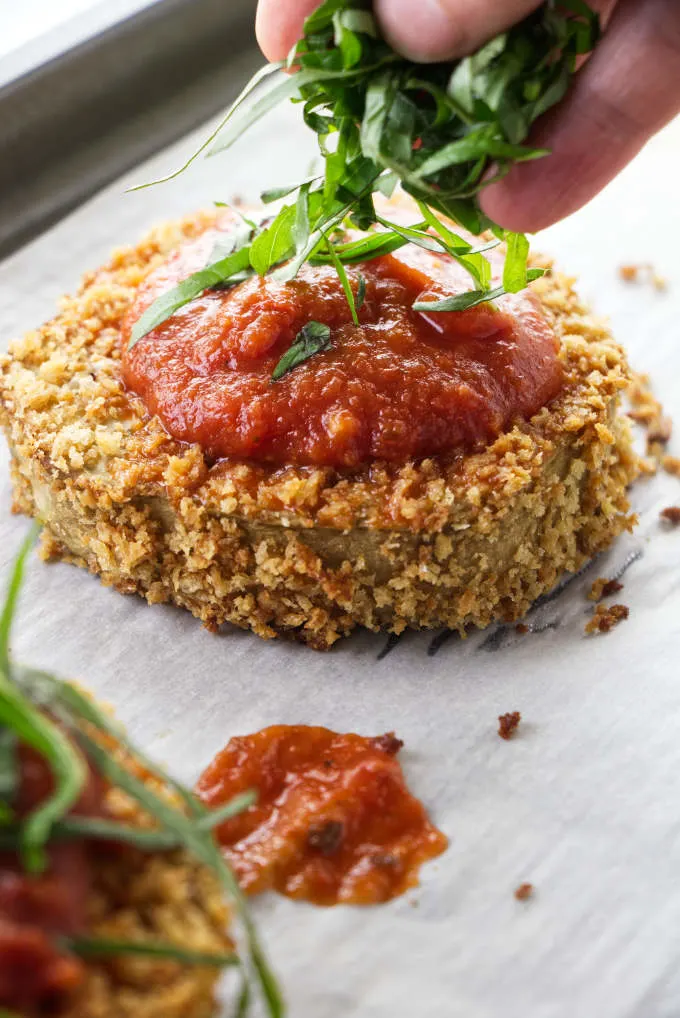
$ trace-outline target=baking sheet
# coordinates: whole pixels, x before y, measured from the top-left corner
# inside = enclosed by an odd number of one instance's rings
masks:
[[[179,139],[234,99],[262,59],[253,38],[254,0],[145,0],[104,0],[6,57],[0,54],[0,254],[0,260],[29,242],[131,167]]]
[[[680,535],[659,524],[659,509],[680,501],[680,480],[663,476],[636,486],[641,526],[529,618],[535,631],[521,637],[508,628],[432,643],[432,634],[408,634],[379,661],[386,640],[369,634],[354,636],[326,655],[230,630],[214,637],[185,613],[105,590],[97,580],[70,566],[31,563],[15,647],[20,657],[82,681],[115,706],[136,741],[191,781],[229,737],[278,722],[320,724],[374,735],[393,728],[407,742],[402,759],[411,784],[451,840],[449,852],[424,869],[421,889],[381,908],[323,910],[270,896],[255,903],[261,928],[294,1018],[618,1018],[678,1018],[680,1001]],[[636,367],[649,371],[668,410],[677,416],[680,403],[680,270],[675,239],[680,220],[671,168],[680,158],[679,121],[666,130],[589,209],[545,234],[537,244],[582,277],[581,290],[612,323]],[[180,164],[196,140],[189,139],[122,180],[0,266],[0,335],[2,343],[52,315],[59,294],[75,287],[80,273],[103,260],[113,246],[138,238],[152,223],[236,194],[254,198],[261,187],[306,175],[314,150],[292,107],[278,111],[226,156],[197,164],[187,176],[160,188],[126,196],[123,188]],[[630,606],[630,619],[607,636],[584,637],[592,579],[627,568],[620,600]],[[6,448],[0,448],[0,569],[3,579],[26,524],[10,515]],[[670,281],[667,294],[621,283],[616,266],[649,260]],[[498,713],[520,709],[524,719],[514,740],[505,743],[496,735]],[[524,880],[536,885],[533,900],[519,904],[512,892]]]

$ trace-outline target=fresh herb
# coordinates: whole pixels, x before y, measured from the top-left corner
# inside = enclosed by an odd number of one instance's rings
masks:
[[[0,731],[10,730],[16,740],[32,746],[45,760],[54,775],[54,789],[48,799],[29,815],[0,829],[0,848],[6,845],[20,853],[28,872],[40,872],[45,866],[47,840],[74,836],[112,838],[136,844],[147,851],[182,847],[214,872],[233,903],[245,936],[246,958],[239,961],[245,979],[256,976],[270,1018],[281,1018],[285,1010],[275,978],[270,971],[243,894],[213,837],[212,829],[251,806],[254,800],[248,792],[215,811],[208,811],[188,789],[164,773],[129,743],[121,728],[84,693],[47,672],[18,665],[9,656],[9,639],[26,558],[35,538],[33,531],[22,547],[11,576],[7,598],[0,619]],[[79,797],[87,777],[86,759],[108,782],[129,794],[155,821],[158,827],[133,834],[130,828],[102,820],[72,816],[69,811]],[[192,964],[237,964],[233,956],[199,956],[168,945],[113,942],[84,938],[77,942],[79,953],[143,953],[172,958]],[[159,793],[129,772],[110,752],[111,738],[147,772],[159,778],[168,794]]]
[[[173,944],[147,941],[140,942],[81,936],[60,938],[60,943],[64,949],[83,958],[126,956],[130,955],[175,961],[185,965],[194,965],[221,968],[240,964],[237,954],[214,954],[187,950]]]
[[[13,805],[18,788],[19,773],[17,755],[17,738],[9,728],[2,728],[0,732],[0,826],[11,822],[14,816]]]
[[[129,346],[130,349],[141,339],[206,290],[220,285],[251,267],[250,249],[247,245],[253,232],[251,228],[245,225],[226,234],[213,251],[208,264],[202,269],[188,277],[170,291],[163,294],[145,311],[135,324],[132,330]]]
[[[336,253],[331,241],[326,241],[329,256],[335,268],[339,278],[349,307],[353,322],[357,326],[359,325],[358,310],[361,306],[363,302],[363,297],[359,300],[359,291],[360,283],[358,283],[357,297],[355,297],[347,271]],[[363,276],[358,277],[363,281]],[[365,279],[364,281],[364,292],[365,290]]]
[[[241,987],[235,1011],[235,1018],[245,1018],[250,1013],[251,1003],[251,990],[250,983],[247,979],[243,978],[241,982]]]
[[[51,839],[57,841],[77,839],[104,840],[132,845],[143,851],[165,851],[181,847],[181,842],[173,832],[159,829],[145,829],[103,819],[71,815],[55,823],[52,828]],[[256,793],[251,791],[239,795],[225,805],[202,816],[196,823],[201,830],[213,830],[228,820],[242,813],[257,801]],[[18,850],[21,845],[21,826],[13,823],[0,828],[0,850]]]
[[[18,595],[22,582],[26,559],[35,540],[36,526],[32,528],[17,557],[0,621],[0,723],[11,732],[14,737],[22,740],[42,755],[49,765],[54,781],[54,789],[40,806],[31,811],[23,821],[21,835],[21,852],[26,869],[32,873],[42,872],[46,864],[45,845],[50,836],[52,825],[70,810],[79,797],[85,783],[86,771],[84,760],[60,728],[29,701],[12,680],[9,652],[9,638]]]
[[[329,348],[331,341],[331,331],[329,326],[315,321],[310,321],[299,332],[294,343],[282,357],[277,364],[271,376],[273,382],[278,380],[314,355]]]
[[[357,311],[361,309],[365,301],[367,284],[365,276],[360,272],[358,275],[358,284],[356,300],[355,304]]]
[[[395,53],[381,35],[367,0],[326,0],[306,19],[303,36],[287,59],[287,78],[273,73],[285,65],[271,65],[257,73],[209,139],[178,173],[202,151],[212,155],[230,148],[246,131],[285,98],[301,103],[304,122],[317,134],[324,163],[324,176],[311,176],[299,185],[271,190],[262,195],[265,202],[294,196],[266,226],[259,227],[218,271],[221,284],[234,282],[245,264],[262,276],[274,271],[277,281],[292,280],[305,262],[334,264],[345,291],[353,318],[357,322],[357,304],[342,266],[376,258],[411,242],[449,256],[464,266],[474,284],[470,292],[438,301],[436,311],[458,311],[523,288],[542,270],[527,270],[528,243],[525,237],[497,226],[480,210],[480,190],[505,175],[515,163],[544,157],[546,150],[526,144],[533,122],[564,97],[580,57],[593,49],[599,37],[599,18],[583,0],[547,0],[519,24],[490,41],[474,54],[454,62],[418,65]],[[206,269],[154,303],[134,329],[133,343],[207,286],[215,285]],[[409,227],[392,222],[377,212],[374,199],[377,192],[390,196],[398,182],[417,201],[423,220]],[[491,267],[483,252],[501,241],[507,245],[502,285],[493,285]],[[496,240],[476,248],[442,222],[442,217],[477,237],[490,230]],[[363,237],[347,239],[349,228],[368,233]],[[285,370],[277,365],[278,378],[294,365],[286,362]]]
[[[506,292],[502,286],[490,291],[483,290],[471,291],[453,296],[431,301],[419,301],[413,304],[414,310],[422,312],[441,312],[464,311],[501,296]],[[537,269],[530,269],[526,271],[526,282],[531,282],[543,275],[543,270]]]

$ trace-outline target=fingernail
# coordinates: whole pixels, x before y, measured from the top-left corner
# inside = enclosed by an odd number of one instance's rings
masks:
[[[420,62],[434,62],[447,59],[455,54],[460,38],[459,32],[455,29],[452,17],[444,8],[440,0],[391,0],[376,0],[375,8],[386,38],[394,48],[410,59]]]

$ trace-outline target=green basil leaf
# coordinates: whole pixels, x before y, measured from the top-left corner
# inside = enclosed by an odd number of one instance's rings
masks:
[[[247,245],[239,250],[195,273],[161,296],[147,309],[132,328],[129,350],[149,333],[169,319],[174,313],[199,296],[207,289],[220,285],[250,266],[250,250]]]
[[[286,197],[295,192],[300,188],[306,185],[316,183],[323,179],[320,175],[312,176],[301,182],[291,185],[270,189],[261,193],[260,199],[263,204],[270,204]]]
[[[376,22],[372,13],[369,10],[346,8],[336,11],[334,15],[334,23],[351,32],[357,34],[365,34],[378,39],[378,32]]]
[[[262,82],[277,75],[283,65],[279,64],[268,64],[259,69],[247,84],[215,129],[189,158],[184,164],[170,174],[149,182],[129,188],[130,193],[171,181],[186,171],[193,162],[214,143],[220,134],[238,110],[257,89]]]
[[[396,94],[396,80],[390,72],[383,72],[370,81],[366,89],[365,106],[360,135],[363,154],[368,159],[378,162],[381,156],[381,146],[383,134],[390,110]]]
[[[9,727],[1,727],[0,732],[0,827],[10,822],[14,816],[13,804],[19,788],[19,768],[17,755],[18,741],[14,732]]]
[[[358,287],[356,299],[356,307],[357,311],[361,309],[365,301],[367,284],[365,277],[362,273],[358,273]]]
[[[82,958],[109,958],[119,956],[134,956],[170,960],[185,965],[221,968],[241,964],[236,953],[218,954],[188,950],[178,945],[147,940],[133,941],[101,937],[81,936],[78,937],[61,937],[60,942],[64,949]]]
[[[320,152],[325,164],[322,190],[313,177],[301,185],[311,185],[306,210],[300,188],[275,188],[264,194],[265,202],[297,193],[295,212],[283,210],[278,221],[260,227],[253,240],[252,268],[261,273],[273,271],[278,281],[293,279],[305,261],[348,264],[359,260],[360,246],[334,244],[333,258],[325,249],[325,238],[345,220],[361,231],[371,231],[380,221],[373,198],[377,190],[391,196],[397,182],[429,212],[428,229],[392,229],[379,240],[369,239],[361,250],[364,257],[377,257],[400,246],[398,238],[455,257],[471,275],[475,292],[490,290],[490,266],[483,257],[484,245],[464,249],[454,230],[451,238],[431,220],[442,215],[477,237],[494,226],[480,208],[480,191],[502,177],[518,162],[545,157],[547,151],[524,143],[534,121],[563,98],[583,53],[592,50],[600,36],[599,17],[584,0],[547,0],[513,27],[486,42],[477,52],[456,61],[423,65],[413,63],[390,48],[371,13],[369,0],[324,0],[305,20],[302,37],[288,56],[289,76],[273,77],[273,70],[261,72],[247,87],[210,141],[210,155],[229,147],[252,125],[285,98],[302,103],[305,122],[317,135]],[[523,251],[527,242],[512,238],[505,278],[512,289],[528,278]],[[430,229],[443,241],[443,248],[434,241]]]
[[[511,232],[507,235],[507,250],[504,268],[503,285],[506,291],[512,293],[520,291],[527,285],[527,262],[529,254],[529,243],[525,235]]]
[[[413,309],[420,312],[446,312],[463,311],[493,300],[503,295],[505,291],[503,287],[488,291],[480,290],[465,293],[432,301],[421,301],[413,303]]]
[[[333,245],[335,253],[342,263],[348,265],[357,264],[387,255],[407,244],[409,240],[391,231],[377,231],[355,240]],[[312,264],[326,264],[331,260],[327,252],[321,250],[311,258]]]
[[[329,255],[339,277],[349,307],[353,322],[357,326],[359,325],[358,310],[351,284],[345,268],[343,264],[337,255],[331,242],[327,240],[327,248]]]
[[[298,366],[316,354],[329,348],[331,344],[331,331],[328,325],[312,321],[306,324],[298,334],[294,343],[278,362],[271,376],[273,382],[277,381]]]

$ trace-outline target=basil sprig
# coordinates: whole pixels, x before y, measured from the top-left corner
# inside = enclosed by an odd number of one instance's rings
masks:
[[[376,258],[409,243],[450,256],[464,267],[472,279],[471,291],[428,304],[428,310],[458,311],[524,288],[541,270],[527,270],[529,244],[524,236],[501,228],[482,213],[478,197],[483,188],[506,175],[515,163],[544,157],[546,150],[526,144],[533,122],[564,97],[580,57],[594,49],[599,37],[599,18],[583,0],[547,0],[519,24],[491,40],[473,55],[448,63],[418,65],[395,53],[381,35],[368,0],[326,0],[306,19],[303,35],[287,59],[288,77],[275,75],[276,64],[257,73],[201,150],[211,155],[227,150],[253,125],[285,98],[300,103],[306,125],[317,134],[324,171],[296,186],[280,187],[263,194],[263,201],[290,198],[274,218],[260,225],[225,259],[212,264],[158,299],[138,322],[131,338],[135,342],[198,293],[201,286],[228,285],[242,278],[244,269],[285,281],[293,278],[305,262],[334,264],[338,270],[355,322],[357,310],[342,266]],[[391,195],[397,183],[417,201],[423,220],[409,228],[390,221],[376,211],[375,194]],[[507,246],[502,284],[493,287],[486,245],[475,247],[441,222],[441,216],[475,236],[488,231]],[[348,239],[349,228],[367,233],[364,237]]]

